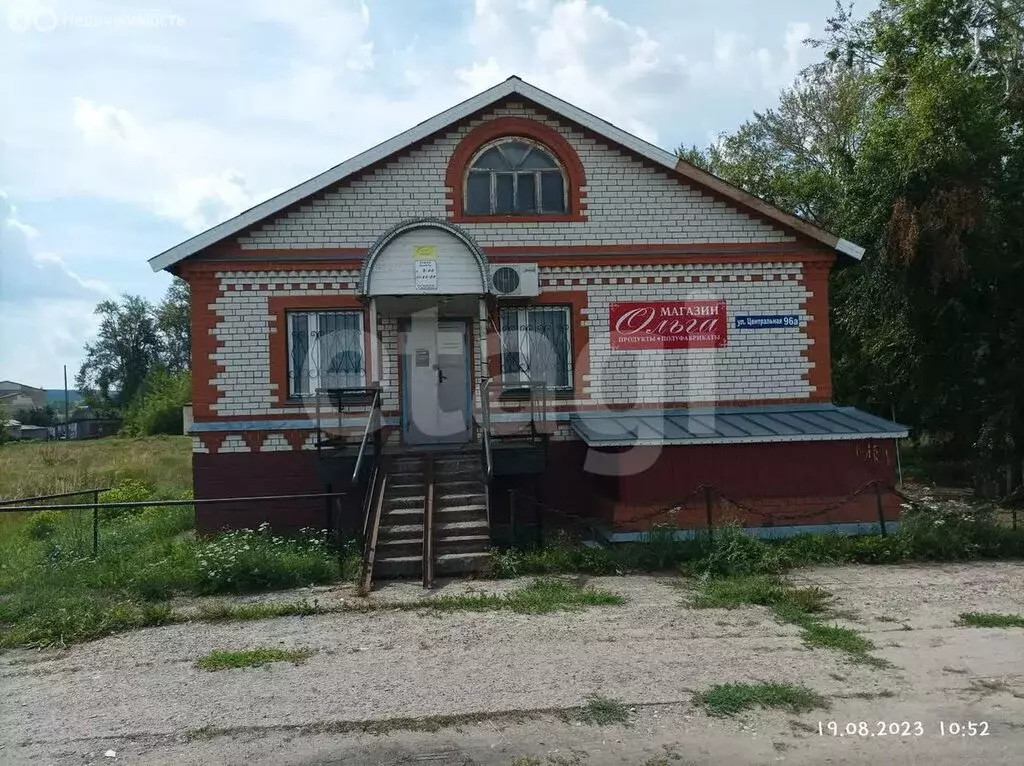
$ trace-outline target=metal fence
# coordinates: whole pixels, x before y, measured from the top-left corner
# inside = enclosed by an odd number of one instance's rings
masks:
[[[59,510],[61,506],[37,506],[24,504],[70,497],[92,496],[92,504],[80,504],[73,506],[76,510],[92,510],[92,550],[93,556],[97,556],[99,540],[99,509],[101,505],[99,501],[100,494],[111,489],[107,488],[97,488],[23,498],[4,500],[0,500],[0,513],[18,513],[35,512],[47,510]]]
[[[883,537],[889,534],[889,526],[897,522],[885,518],[884,495],[889,492],[916,510],[924,510],[921,500],[909,496],[890,484],[875,479],[862,485],[845,496],[819,508],[788,513],[762,510],[731,497],[714,485],[700,485],[677,502],[640,511],[628,517],[615,517],[615,525],[630,525],[674,522],[677,515],[703,506],[705,526],[693,529],[713,536],[717,520],[719,526],[728,515],[722,511],[723,507],[739,510],[752,517],[764,520],[768,528],[813,519],[825,519],[824,523],[831,523],[830,514],[862,495],[869,493],[873,495],[879,532]],[[536,546],[543,546],[545,534],[545,514],[549,523],[581,533],[595,543],[607,543],[600,519],[568,512],[513,490],[509,490],[509,531],[512,541],[532,538]],[[1013,531],[1018,529],[1018,510],[1011,507],[1004,512]],[[993,509],[988,508],[958,509],[959,513],[996,513]]]
[[[11,500],[0,500],[0,513],[30,513],[43,511],[92,512],[92,553],[94,557],[98,555],[100,539],[100,510],[105,509],[135,510],[140,508],[167,507],[190,507],[214,504],[229,505],[320,499],[327,501],[325,510],[328,530],[333,527],[332,519],[339,502],[347,493],[337,492],[220,498],[176,500],[151,500],[124,502],[99,502],[99,495],[108,489],[91,489],[81,491]],[[22,504],[43,500],[85,495],[93,495],[92,503],[68,503],[39,506]]]

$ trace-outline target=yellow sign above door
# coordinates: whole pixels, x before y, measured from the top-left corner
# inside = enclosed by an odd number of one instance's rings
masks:
[[[433,245],[413,245],[413,256],[414,260],[436,260],[437,256],[437,246]]]

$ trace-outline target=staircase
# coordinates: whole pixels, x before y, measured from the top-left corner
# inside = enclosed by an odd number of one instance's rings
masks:
[[[386,488],[374,563],[374,578],[422,577],[426,475],[427,461],[433,461],[434,503],[433,545],[435,558],[434,570],[437,575],[469,574],[481,571],[489,559],[490,534],[487,519],[487,494],[479,453],[449,452],[398,456],[392,461]]]

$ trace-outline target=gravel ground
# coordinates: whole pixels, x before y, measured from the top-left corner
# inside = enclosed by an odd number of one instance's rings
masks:
[[[592,578],[586,582],[625,594],[628,604],[546,615],[380,611],[216,624],[183,624],[134,632],[59,651],[13,651],[0,656],[0,763],[76,764],[98,762],[178,764],[451,763],[508,764],[530,756],[545,764],[637,763],[678,754],[670,763],[921,763],[1024,763],[1024,630],[987,630],[953,626],[960,611],[1024,612],[1024,564],[999,564],[832,568],[800,571],[793,580],[826,587],[850,613],[848,623],[873,639],[894,668],[880,670],[850,663],[841,653],[804,647],[794,627],[778,624],[762,609],[690,610],[678,582],[650,577]],[[710,718],[691,703],[694,691],[726,681],[783,681],[805,684],[832,698],[832,710],[795,716],[766,711],[725,720]],[[213,650],[236,650],[257,646],[306,647],[317,651],[307,662],[209,673],[195,668],[197,658]],[[566,723],[549,712],[509,717],[508,711],[541,711],[578,705],[590,694],[603,694],[636,707],[631,726],[590,727]],[[928,729],[920,738],[836,739],[817,735],[818,721],[922,721]],[[379,736],[352,731],[356,723],[404,717],[482,715],[486,719],[431,733],[396,730]],[[938,721],[989,721],[987,738],[939,738]],[[438,592],[505,591],[528,581],[454,582]],[[324,604],[355,598],[350,590],[316,589],[261,598],[315,598]],[[387,586],[374,594],[375,600],[420,598],[423,590],[406,583]]]

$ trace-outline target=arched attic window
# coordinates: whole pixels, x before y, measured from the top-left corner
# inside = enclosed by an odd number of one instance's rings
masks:
[[[568,209],[567,186],[563,170],[553,154],[540,144],[523,138],[513,137],[493,142],[480,149],[469,166],[465,177],[464,215],[564,215]]]

